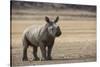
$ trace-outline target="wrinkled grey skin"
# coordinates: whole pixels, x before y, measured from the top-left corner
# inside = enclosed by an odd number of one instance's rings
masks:
[[[41,60],[51,60],[52,59],[51,54],[51,53],[54,43],[55,38],[61,35],[61,31],[59,26],[56,24],[58,21],[59,17],[57,17],[54,21],[50,21],[48,17],[45,17],[46,23],[44,26],[38,28],[34,28],[33,26],[28,28],[24,31],[22,40],[23,46],[23,61],[27,61],[28,60],[27,55],[27,48],[30,46],[34,47],[33,48],[33,52],[34,60],[40,60],[38,56],[37,55],[37,49],[39,46],[42,54],[42,56]]]

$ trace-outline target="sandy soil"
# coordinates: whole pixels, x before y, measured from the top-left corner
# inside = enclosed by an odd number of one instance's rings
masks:
[[[12,44],[11,42],[12,50],[11,48],[12,54],[12,64],[13,66],[34,65],[51,64],[66,63],[70,63],[85,62],[89,62],[96,61],[96,20],[95,13],[83,11],[65,11],[57,11],[59,12],[51,11],[47,12],[31,11],[28,10],[24,11],[23,10],[17,11],[18,10],[14,11],[13,9],[12,20],[12,29],[11,34]],[[22,31],[23,33],[24,29],[31,25],[38,26],[39,26],[46,23],[44,19],[45,16],[49,16],[52,20],[53,19],[58,15],[60,18],[60,19],[58,23],[60,26],[62,33],[62,35],[56,39],[53,49],[52,54],[53,60],[49,61],[32,61],[33,56],[32,55],[32,49],[30,46],[28,50],[28,55],[29,61],[22,61],[22,51],[23,47],[21,43]],[[19,12],[30,13],[32,14],[23,15],[19,14],[14,14],[14,12]],[[40,58],[41,56],[40,50],[39,49],[38,54]]]

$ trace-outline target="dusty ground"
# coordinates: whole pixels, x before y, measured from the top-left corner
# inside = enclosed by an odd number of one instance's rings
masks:
[[[11,48],[12,54],[12,64],[13,66],[28,65],[48,64],[68,63],[85,62],[89,62],[96,61],[96,16],[95,18],[96,13],[86,11],[82,11],[76,10],[77,11],[72,10],[58,11],[41,11],[23,10],[13,10],[12,19],[12,29],[11,34],[12,44],[11,42],[12,50]],[[22,61],[22,47],[23,49],[21,42],[22,33],[24,30],[26,28],[31,25],[38,26],[44,24],[45,24],[45,22],[44,17],[47,16],[51,17],[51,19],[53,19],[57,16],[61,17],[58,23],[59,24],[61,28],[62,34],[60,37],[56,38],[55,44],[54,45],[52,54],[53,60],[49,61],[32,61],[32,50],[30,46],[28,50],[28,55],[29,61]],[[39,49],[38,54],[40,58],[41,56],[40,50]],[[19,12],[25,13],[26,14],[19,14],[21,13]],[[14,14],[17,12],[18,12],[20,13]],[[31,14],[28,14],[29,13]]]

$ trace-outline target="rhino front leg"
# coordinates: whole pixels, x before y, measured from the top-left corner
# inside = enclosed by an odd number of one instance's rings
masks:
[[[40,46],[40,48],[42,55],[41,61],[42,59],[42,61],[47,60],[46,57],[46,45],[45,47],[42,43]]]
[[[47,52],[47,60],[52,60],[51,54],[53,46],[48,46],[47,49],[48,47]]]

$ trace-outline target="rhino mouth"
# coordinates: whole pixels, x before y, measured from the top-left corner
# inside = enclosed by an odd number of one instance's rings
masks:
[[[56,37],[58,37],[62,34],[61,31],[56,33]]]

